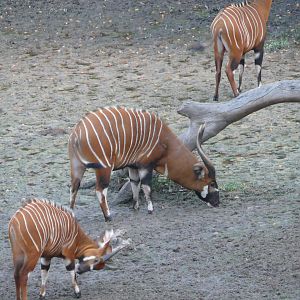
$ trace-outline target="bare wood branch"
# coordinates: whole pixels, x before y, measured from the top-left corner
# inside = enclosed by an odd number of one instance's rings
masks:
[[[271,105],[288,102],[300,102],[300,80],[283,80],[285,81],[276,82],[271,84],[267,84],[259,88],[248,91],[229,101],[220,103],[202,103],[190,101],[185,102],[179,109],[178,113],[189,118],[190,122],[189,128],[179,136],[182,141],[190,150],[194,150],[196,147],[196,138],[198,129],[201,123],[206,123],[205,131],[203,138],[203,142],[214,136],[231,124],[254,112]]]

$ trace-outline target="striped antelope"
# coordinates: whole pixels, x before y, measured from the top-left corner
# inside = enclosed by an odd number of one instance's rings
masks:
[[[124,247],[129,242],[123,241],[113,250],[109,242],[115,237],[113,231],[106,231],[100,240],[94,241],[83,232],[76,220],[71,210],[46,200],[32,199],[25,202],[21,208],[14,214],[9,223],[9,237],[12,249],[14,268],[14,275],[16,287],[16,299],[27,300],[27,284],[29,273],[33,271],[40,257],[41,259],[41,279],[40,298],[44,298],[46,293],[46,283],[50,266],[51,258],[56,257],[64,257],[66,268],[70,273],[72,278],[72,283],[76,297],[79,298],[81,294],[76,278],[76,273],[80,274],[87,271],[103,269],[106,261]],[[80,260],[75,266],[75,259]]]
[[[203,125],[198,136],[198,151],[204,163],[198,161],[196,157],[155,114],[142,110],[129,109],[122,107],[105,107],[89,113],[80,120],[71,133],[68,144],[71,167],[70,205],[73,209],[80,183],[86,168],[94,168],[96,176],[96,194],[106,221],[112,219],[107,202],[107,191],[112,170],[128,167],[130,180],[133,193],[134,209],[139,209],[139,191],[141,185],[147,201],[148,212],[152,214],[153,208],[151,197],[151,183],[153,170],[165,175],[182,186],[195,191],[200,198],[214,206],[219,206],[219,194],[215,177],[215,169],[200,146],[204,129]]]
[[[257,72],[258,87],[261,85],[261,69],[263,58],[265,38],[266,38],[266,25],[271,8],[272,0],[254,0],[245,2],[238,4],[232,4],[224,9],[216,16],[211,25],[211,29],[213,37],[216,72],[216,84],[214,100],[218,102],[218,93],[221,76],[221,71],[224,54],[227,50],[229,58],[226,68],[226,73],[235,97],[241,92],[242,76],[244,71],[245,55],[249,51],[254,50],[255,56],[255,64]],[[233,72],[239,65],[239,87],[237,88],[234,78]]]

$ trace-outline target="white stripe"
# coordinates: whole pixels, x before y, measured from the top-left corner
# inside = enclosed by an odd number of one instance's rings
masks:
[[[40,221],[40,225],[42,226],[44,231],[43,244],[43,250],[47,242],[49,237],[49,233],[47,228],[47,224],[45,224],[45,218],[46,218],[44,213],[39,204],[37,207],[37,205],[36,204],[35,209],[38,209],[39,212],[38,212],[40,216],[40,219],[43,221]]]
[[[54,253],[61,250],[62,245],[69,239],[74,239],[75,231],[77,227],[75,220],[72,213],[59,208],[54,203],[50,203],[42,201],[32,202],[32,206],[34,206],[34,209],[41,211],[43,215],[40,220],[48,231],[48,235],[54,231],[55,233],[51,239],[52,244],[50,248],[50,253]],[[45,215],[41,208],[42,206],[46,213]]]
[[[145,153],[145,149],[147,149],[149,147],[150,139],[152,128],[152,116],[149,112],[145,112],[149,115],[149,126],[147,134],[147,141],[144,146],[142,150],[143,154]]]
[[[236,32],[235,27],[231,19],[226,13],[224,10],[224,17],[228,17],[227,18],[230,23],[232,27],[232,33],[235,41],[235,45],[236,45],[238,49],[240,49],[239,45],[238,45],[235,33]]]
[[[134,157],[134,161],[138,161],[140,158],[140,152],[142,145],[141,141],[143,133],[143,127],[141,115],[141,111],[139,110],[136,111],[137,117],[137,128],[139,133],[138,136],[137,146]]]
[[[248,45],[249,41],[249,35],[245,22],[244,17],[245,15],[243,7],[240,9],[234,7],[232,8],[231,8],[234,13],[238,15],[239,24],[241,31],[241,36],[245,49],[245,45]]]
[[[103,110],[99,109],[98,112],[102,114],[108,123],[111,133],[112,136],[115,144],[115,153],[117,153],[117,142],[116,138],[114,134],[113,127],[112,129],[111,123],[109,119],[105,113],[104,114]]]
[[[211,25],[211,31],[214,32],[215,31],[215,27],[217,23],[220,19],[220,17],[223,11],[220,11],[217,15],[213,21]]]
[[[242,31],[243,29],[239,14],[238,16],[236,12],[236,11],[230,7],[228,7],[226,13],[230,15],[234,21],[236,26],[235,26],[234,30],[234,34],[238,31],[241,38],[241,42],[243,43],[243,41],[244,33]],[[237,40],[235,37],[236,43],[237,43]],[[240,50],[240,47],[237,45]],[[236,8],[238,11],[240,10]],[[242,45],[240,45],[241,47],[242,49]]]
[[[160,138],[160,135],[162,130],[163,124],[161,120],[159,119],[157,120],[159,120],[161,124],[158,135],[157,136],[156,141],[149,153],[148,152],[147,157],[149,157],[154,149],[158,143]]]
[[[14,218],[18,224],[18,232],[20,235],[25,245],[28,246],[27,240],[25,239],[22,233],[21,226],[17,216],[14,217]],[[16,211],[19,213],[20,213],[20,210]]]
[[[247,11],[249,14],[249,16],[251,20],[251,21],[255,21],[253,22],[254,28],[253,32],[254,30],[253,40],[251,45],[251,49],[255,46],[255,42],[257,37],[258,37],[259,26],[257,20],[255,16],[251,10],[251,9],[255,9],[251,6],[246,6],[248,7],[245,7]],[[251,18],[250,16],[251,15]]]
[[[114,118],[117,132],[117,157],[120,157],[120,147],[121,149],[120,142],[120,136],[118,124],[117,119],[115,115],[111,110],[110,108],[105,108],[106,110],[110,112],[113,117]]]
[[[121,119],[121,124],[123,132],[123,151],[122,155],[120,159],[123,163],[124,162],[124,158],[126,147],[126,131],[124,125],[124,121],[122,115],[119,110],[118,108],[115,108]],[[122,162],[121,165],[123,164]]]
[[[52,220],[54,225],[52,229],[53,235],[52,246],[52,253],[56,253],[55,252],[59,247],[58,248],[59,240],[60,236],[58,230],[58,221],[53,207],[52,204],[49,208],[51,215]]]
[[[154,122],[152,135],[149,145],[147,148],[144,152],[144,153],[148,153],[150,150],[155,136],[157,127],[157,122],[158,118],[155,114],[154,117],[155,121]],[[149,134],[149,138],[150,140],[150,136]]]
[[[245,26],[246,26],[249,36],[249,40],[247,44],[247,49],[245,50],[248,50],[252,48],[251,44],[253,43],[254,37],[254,27],[253,29],[252,24],[248,16],[248,14],[249,13],[245,12],[245,15],[247,19],[249,25],[248,26],[250,27],[247,27],[246,23]],[[251,34],[251,39],[250,36],[250,32]]]
[[[139,132],[137,145],[134,157],[134,161],[138,161],[142,156],[142,153],[141,153],[145,138],[146,132],[146,124],[145,117],[143,111],[139,110],[137,111],[136,112],[138,117],[137,128],[139,129],[138,133]]]
[[[88,144],[90,150],[95,157],[101,165],[105,168],[107,167],[103,162],[98,156],[93,149],[90,143],[88,130],[84,121],[83,120],[82,118],[82,123],[85,129],[86,136],[86,140]]]
[[[257,16],[258,21],[259,20],[261,27],[261,36],[259,41],[261,41],[263,38],[264,33],[262,21],[260,16],[256,8],[251,6],[248,6],[252,8],[253,8]]]
[[[229,38],[230,45],[232,45],[232,43],[229,33],[226,22],[221,16],[221,20],[222,20],[225,27],[227,33],[227,37]],[[228,52],[228,49],[227,50]]]
[[[143,127],[142,120],[141,118],[140,111],[137,111],[138,121],[139,119],[138,125],[139,123],[139,129],[140,133],[139,135],[138,146],[140,150],[141,144],[142,135]]]
[[[43,222],[43,216],[40,215],[36,209],[35,205],[33,208],[32,203],[28,204],[24,209],[25,210],[30,210],[32,214],[34,214],[36,219],[37,219],[39,223],[37,225],[32,216],[31,217],[35,225],[38,232],[38,234],[40,238],[40,242],[41,244],[40,249],[43,250],[45,245],[44,246],[45,237],[47,236],[46,229]],[[42,231],[43,233],[43,237],[42,237],[38,228],[39,227]]]
[[[29,236],[37,251],[40,252],[40,250],[38,246],[32,236],[30,232],[29,231],[27,223],[26,218],[22,211],[20,211],[21,216],[22,215],[24,223],[27,233]]]
[[[76,149],[76,154],[81,163],[85,165],[86,165],[92,162],[90,162],[85,159],[80,152],[82,152],[81,145],[81,141],[78,143],[78,147]],[[81,128],[79,128],[79,133],[80,137],[78,137],[77,132],[74,132],[76,136],[77,139],[80,140],[81,140],[82,134],[81,133]]]
[[[145,116],[143,111],[140,111],[140,115],[142,116],[143,122],[142,121],[143,129],[144,129],[143,132],[143,138],[141,143],[141,147],[143,147],[145,141],[146,133],[146,121]]]
[[[108,159],[105,151],[103,147],[99,137],[98,134],[98,133],[95,127],[94,126],[93,122],[87,117],[89,116],[86,116],[85,119],[87,119],[91,126],[97,139],[99,145],[101,149],[103,155],[105,159],[108,166],[111,167],[110,161]]]
[[[50,238],[49,236],[50,242],[50,247],[49,251],[51,255],[52,252],[52,249],[53,245],[52,245],[54,229],[55,228],[55,224],[54,224],[50,209],[49,208],[50,204],[43,202],[45,203],[40,202],[40,204],[44,207],[46,214],[47,218],[47,222],[45,219],[45,221],[48,225],[48,229],[50,233]]]
[[[140,136],[139,123],[137,115],[139,113],[135,110],[131,110],[135,119],[135,131],[136,129],[135,138],[135,143],[131,156],[131,161],[132,163],[135,162],[136,157],[138,148],[139,147],[139,143],[138,143]]]
[[[99,121],[99,122],[101,125],[103,129],[104,133],[106,136],[110,146],[110,160],[112,157],[113,149],[112,144],[110,140],[110,138],[102,121],[98,115],[99,114],[95,114],[97,113],[91,111],[91,112]]]
[[[131,135],[129,136],[131,137],[130,141],[130,145],[127,151],[126,155],[124,159],[124,165],[128,165],[129,161],[132,148],[133,144],[133,139],[134,135],[132,119],[130,112],[129,112],[126,107],[124,110],[128,115],[130,122]]]

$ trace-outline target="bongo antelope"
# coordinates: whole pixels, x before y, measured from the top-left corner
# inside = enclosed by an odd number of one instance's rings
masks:
[[[224,54],[227,50],[229,58],[226,68],[226,73],[232,89],[234,96],[238,96],[241,91],[242,77],[244,71],[245,55],[249,51],[254,50],[255,56],[255,64],[257,72],[258,87],[261,85],[261,68],[263,59],[264,47],[266,36],[266,26],[271,8],[272,0],[253,0],[237,4],[232,4],[224,9],[216,16],[211,25],[211,29],[213,37],[216,74],[216,85],[215,89],[214,100],[218,101],[220,78],[221,80],[221,71]],[[233,72],[239,65],[239,85],[237,89]]]
[[[78,299],[81,295],[76,278],[76,273],[80,274],[87,271],[103,269],[107,260],[123,248],[128,242],[124,241],[113,250],[109,242],[115,237],[113,231],[105,231],[104,235],[98,241],[94,241],[83,232],[76,220],[71,210],[62,206],[46,200],[31,199],[26,201],[20,209],[14,214],[9,223],[9,237],[12,249],[14,268],[14,274],[16,289],[16,300],[27,300],[27,284],[29,273],[33,271],[40,257],[41,259],[41,279],[40,298],[44,298],[46,293],[46,283],[50,266],[51,258],[56,257],[62,257],[65,261],[66,269],[70,272],[75,295]],[[76,258],[79,262],[75,265]]]
[[[198,161],[195,155],[190,151],[186,147],[160,118],[156,115],[144,110],[129,109],[122,107],[105,107],[89,113],[80,120],[71,132],[68,145],[71,168],[70,208],[74,208],[75,200],[84,172],[88,168],[94,168],[96,175],[96,194],[106,221],[111,219],[110,213],[107,201],[107,190],[110,180],[111,172],[128,166],[130,180],[133,193],[134,209],[139,209],[139,191],[141,185],[147,201],[148,212],[152,214],[153,208],[151,197],[151,187],[152,173],[154,169],[161,174],[165,174],[172,180],[184,187],[195,191],[200,198],[214,206],[219,206],[219,194],[215,176],[215,169],[201,147],[201,140],[205,126],[202,126],[198,136],[198,152],[204,163]]]

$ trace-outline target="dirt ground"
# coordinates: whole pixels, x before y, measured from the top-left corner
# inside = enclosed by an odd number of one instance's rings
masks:
[[[1,0],[0,5],[0,108],[1,117],[0,136],[0,223],[1,227],[0,284],[0,298],[5,300],[14,299],[15,293],[12,262],[7,230],[8,221],[20,204],[20,199],[32,196],[49,199],[69,205],[69,167],[67,153],[67,141],[70,130],[85,112],[101,106],[118,104],[155,111],[179,134],[188,125],[188,120],[176,113],[177,108],[186,100],[210,102],[214,92],[214,62],[208,27],[219,9],[231,1],[106,1],[84,0],[15,1]],[[80,190],[75,212],[81,225],[87,233],[95,237],[106,227],[126,229],[126,237],[133,239],[131,246],[116,257],[112,265],[118,269],[83,274],[78,278],[84,299],[300,299],[300,153],[299,146],[300,118],[299,105],[295,103],[269,107],[237,122],[203,145],[215,165],[221,192],[221,207],[214,209],[208,207],[192,193],[161,178],[155,179],[153,198],[155,212],[148,216],[144,200],[139,212],[135,213],[129,204],[111,206],[115,220],[109,225],[105,223],[93,190]],[[262,78],[264,84],[286,79],[299,79],[300,50],[299,45],[299,1],[274,1],[271,12]],[[47,299],[72,299],[73,293],[69,276],[60,259],[53,259],[48,282]],[[253,54],[249,54],[246,59],[247,64],[244,76],[244,90],[256,88]],[[29,300],[38,298],[40,279],[39,265],[29,278]],[[231,98],[231,90],[223,72],[219,100],[225,101]],[[112,203],[118,189],[117,179],[113,178],[108,197]]]

